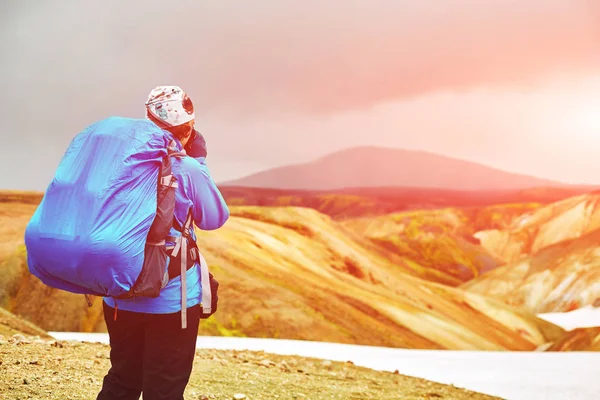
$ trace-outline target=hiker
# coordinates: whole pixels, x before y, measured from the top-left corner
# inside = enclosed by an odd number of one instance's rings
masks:
[[[140,297],[125,299],[104,298],[103,305],[104,316],[110,339],[110,350],[111,367],[103,381],[103,386],[96,400],[137,400],[143,391],[143,400],[182,400],[184,391],[191,374],[200,319],[207,317],[200,306],[202,300],[200,263],[206,262],[198,252],[186,272],[185,281],[181,279],[179,262],[171,258],[168,269],[169,281],[161,290],[159,297]],[[186,93],[177,86],[159,86],[152,90],[146,103],[146,117],[161,128],[171,133],[175,140],[179,150],[185,150],[190,157],[173,158],[172,173],[178,183],[175,194],[175,219],[183,227],[189,211],[196,226],[203,230],[214,230],[220,228],[228,219],[229,211],[206,166],[206,145],[203,136],[194,129],[195,116],[193,105]],[[184,330],[181,325],[182,303],[186,304],[187,323]],[[188,247],[192,250],[197,249],[192,225]],[[182,281],[187,285],[187,298],[182,302]],[[211,286],[214,298],[217,283],[211,276]],[[194,258],[193,250],[188,256],[189,260]]]

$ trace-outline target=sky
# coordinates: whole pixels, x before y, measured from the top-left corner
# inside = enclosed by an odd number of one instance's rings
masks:
[[[143,118],[146,96],[156,85],[180,85],[195,103],[197,125],[208,141],[208,163],[215,181],[221,182],[280,165],[309,161],[344,148],[365,145],[424,150],[481,163],[498,168],[566,182],[600,184],[600,2],[595,0],[347,0],[177,1],[57,0],[53,1],[3,0],[0,4],[0,131],[4,144],[0,149],[0,189],[45,190],[72,137],[95,121],[113,115]]]

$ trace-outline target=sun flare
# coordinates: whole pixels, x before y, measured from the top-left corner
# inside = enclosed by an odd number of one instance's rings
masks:
[[[600,101],[596,104],[590,104],[574,108],[570,116],[569,121],[573,126],[575,133],[581,132],[582,133],[595,134],[600,140]]]

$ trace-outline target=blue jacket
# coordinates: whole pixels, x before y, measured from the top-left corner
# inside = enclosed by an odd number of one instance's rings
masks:
[[[182,226],[190,209],[191,209],[195,225],[201,230],[216,230],[225,224],[229,217],[229,210],[220,192],[212,179],[207,166],[205,158],[197,158],[185,157],[183,158],[173,158],[172,173],[177,179],[179,184],[176,191],[175,217]],[[160,295],[155,298],[146,298],[122,299],[116,300],[117,308],[123,310],[155,314],[173,313],[181,311],[181,279],[179,275],[170,281],[161,291]],[[200,303],[202,294],[199,265],[197,264],[187,271],[187,306],[191,307]],[[115,299],[107,297],[103,300],[111,307],[115,308]],[[171,235],[176,237],[181,234],[172,228]],[[181,143],[177,140],[177,145],[181,151]],[[196,241],[196,235],[192,231],[192,236]],[[201,252],[202,244],[198,243]],[[175,269],[180,265],[173,265]]]

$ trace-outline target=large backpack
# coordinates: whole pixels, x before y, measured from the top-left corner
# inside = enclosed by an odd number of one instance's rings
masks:
[[[190,232],[193,228],[191,210],[181,226],[174,216],[176,179],[170,171],[173,157],[184,157],[186,153],[178,151],[170,134],[148,120],[111,117],[91,125],[72,140],[58,167],[53,180],[26,228],[25,239],[28,266],[31,273],[49,286],[75,293],[123,299],[137,297],[157,297],[170,279],[180,275],[182,290],[182,328],[186,328],[186,270],[201,258]],[[201,269],[203,311],[210,314],[212,297],[207,266],[202,258]],[[176,259],[180,265],[171,265],[167,272],[167,262]],[[169,236],[173,227],[180,235]]]

